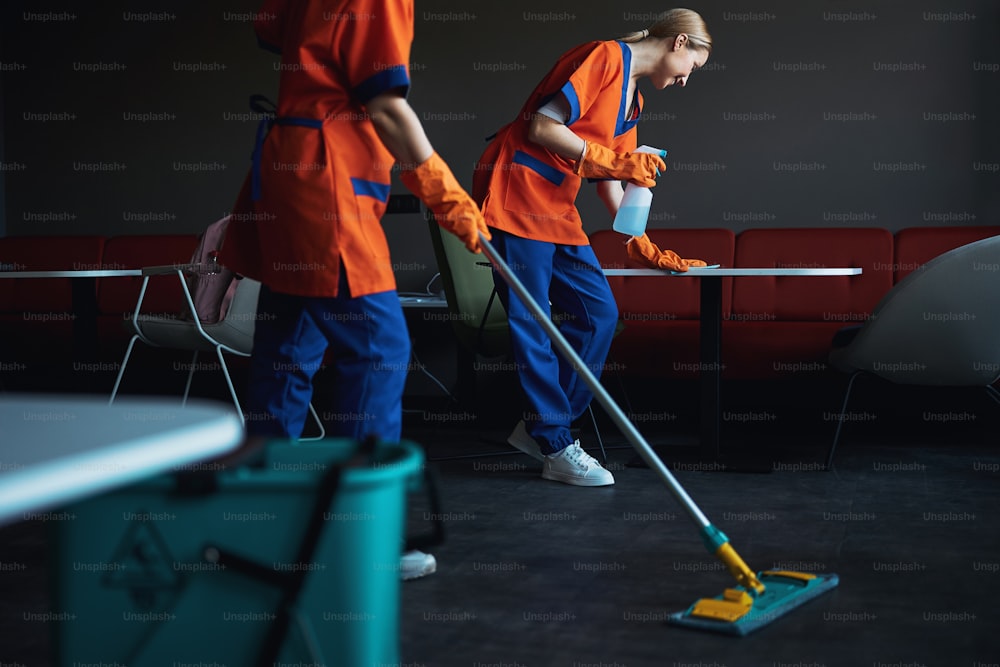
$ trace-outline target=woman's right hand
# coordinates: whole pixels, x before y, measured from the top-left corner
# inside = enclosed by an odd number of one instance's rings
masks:
[[[449,167],[435,151],[429,158],[416,167],[403,170],[400,175],[403,183],[413,194],[417,195],[432,212],[439,225],[459,238],[471,252],[481,253],[479,241],[480,231],[488,241],[491,235],[478,206],[456,180]]]
[[[617,153],[599,144],[588,141],[583,155],[577,162],[575,173],[585,178],[614,179],[628,181],[644,187],[653,187],[656,183],[656,177],[666,170],[666,163],[660,156],[652,153]]]

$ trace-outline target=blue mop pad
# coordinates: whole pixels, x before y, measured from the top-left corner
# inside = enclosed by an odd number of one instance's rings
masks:
[[[758,578],[765,587],[764,592],[753,596],[740,586],[729,589],[724,594],[708,600],[700,600],[684,611],[668,615],[668,622],[674,625],[739,636],[744,636],[770,623],[783,615],[838,585],[839,579],[836,574],[814,575],[795,572],[765,571],[758,573]]]

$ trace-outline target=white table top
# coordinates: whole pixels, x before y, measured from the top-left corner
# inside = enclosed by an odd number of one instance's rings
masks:
[[[185,468],[235,450],[243,440],[243,424],[231,405],[192,399],[183,407],[176,398],[153,399],[120,398],[111,406],[106,397],[86,395],[0,394],[0,525],[32,518],[36,514],[88,496],[103,492],[159,474]]]
[[[150,266],[145,269],[62,270],[26,271],[0,271],[0,279],[7,278],[93,278],[116,277],[137,277],[146,275],[150,270]],[[403,293],[399,296],[402,307],[427,308],[447,308],[447,301],[443,298],[432,294],[422,295]],[[184,270],[189,265],[176,265],[178,266],[151,267],[158,270],[153,273],[163,273],[167,268],[171,271]]]
[[[28,271],[0,271],[0,279],[5,278],[90,278],[113,277],[142,276],[142,269],[102,269],[98,270],[50,270]]]
[[[694,267],[685,272],[676,272],[668,270],[652,269],[604,269],[605,276],[668,276],[691,277],[713,276],[719,277],[756,276],[853,276],[862,274],[862,269],[857,267],[807,268],[756,267],[736,268],[700,268]]]

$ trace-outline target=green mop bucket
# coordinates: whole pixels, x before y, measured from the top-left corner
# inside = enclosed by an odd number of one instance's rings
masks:
[[[209,463],[155,478],[66,507],[65,520],[54,522],[54,650],[58,665],[117,664],[141,667],[169,664],[212,664],[238,666],[293,664],[358,667],[399,664],[400,559],[406,526],[406,494],[420,486],[424,459],[421,447],[408,442],[374,444],[366,451],[355,441],[331,439],[311,443],[270,442],[259,451],[251,464]]]

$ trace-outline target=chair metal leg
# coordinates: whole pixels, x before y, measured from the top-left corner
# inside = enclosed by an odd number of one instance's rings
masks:
[[[300,438],[300,441],[311,441],[322,440],[326,434],[325,428],[321,420],[312,403],[310,401],[309,406],[309,411],[319,429],[319,435],[307,438]]]
[[[187,401],[188,399],[199,354],[199,350],[195,350],[192,356],[182,401],[182,406],[186,406]],[[221,362],[221,350],[217,349]],[[227,379],[228,381],[228,373],[226,373]],[[223,361],[223,369],[225,365]]]
[[[986,385],[985,389],[988,395],[995,401],[1000,405],[1000,392],[994,386],[990,385]]]
[[[221,347],[217,347],[216,351],[226,383],[235,407],[241,420],[245,426],[246,419],[240,403],[226,363],[224,359],[224,353]],[[319,435],[307,438],[300,438],[300,441],[307,441],[322,440],[326,434],[325,428],[319,416],[311,402],[309,403],[309,411],[315,422],[319,430]]]
[[[607,457],[603,442],[593,409],[592,405],[588,405],[588,410],[594,430],[596,436],[601,450],[602,460],[602,464],[607,465]]]
[[[127,347],[126,352],[113,387],[109,401],[109,405],[114,402],[124,375],[126,367],[132,353],[135,343],[139,339],[139,335],[133,335],[130,340]]]
[[[246,420],[228,369],[228,367],[224,359],[224,355],[221,347],[216,347],[216,353],[228,388],[238,414],[244,425]],[[194,353],[197,357],[197,352]],[[194,367],[192,364],[192,371]]]
[[[618,385],[622,395],[626,410],[626,414],[631,415],[633,414],[633,409],[623,380],[621,374],[615,373]]]
[[[846,410],[850,394],[854,383],[858,376],[862,374],[862,371],[855,371],[850,378],[845,393],[833,440],[830,447],[827,455],[826,466],[827,471],[831,469],[834,455],[846,414]]]

